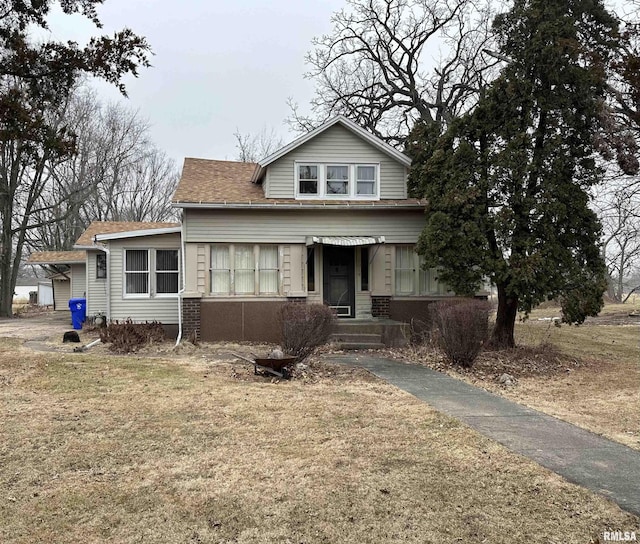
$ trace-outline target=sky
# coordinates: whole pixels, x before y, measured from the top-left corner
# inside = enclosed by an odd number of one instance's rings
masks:
[[[290,111],[286,99],[293,98],[305,112],[313,92],[313,83],[302,76],[307,70],[304,61],[305,53],[310,50],[312,38],[331,32],[331,14],[345,6],[345,0],[262,1],[256,0],[180,0],[106,0],[98,11],[105,28],[98,29],[84,17],[54,12],[49,21],[51,39],[71,39],[85,44],[91,35],[109,34],[126,27],[145,37],[153,50],[152,68],[141,69],[138,79],[130,77],[124,79],[129,97],[125,102],[149,121],[151,139],[181,166],[184,156],[233,160],[237,154],[234,132],[256,134],[263,128],[273,129],[287,142],[297,137],[284,122]],[[117,90],[103,83],[95,85],[103,101],[122,101]]]

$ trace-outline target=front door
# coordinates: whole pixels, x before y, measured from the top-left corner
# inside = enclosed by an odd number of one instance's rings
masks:
[[[353,247],[330,246],[326,245],[323,248],[323,284],[324,302],[335,310],[339,317],[355,317],[355,251]]]

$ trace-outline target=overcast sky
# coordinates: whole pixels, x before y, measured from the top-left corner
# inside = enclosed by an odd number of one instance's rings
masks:
[[[51,36],[56,39],[74,39],[82,43],[92,35],[111,33],[126,26],[146,37],[153,50],[152,68],[142,70],[138,78],[126,79],[129,96],[127,103],[151,123],[151,135],[158,147],[176,159],[180,166],[185,156],[218,159],[233,159],[236,155],[234,132],[257,133],[264,127],[276,129],[287,142],[295,137],[284,123],[289,111],[286,101],[289,96],[306,108],[313,91],[313,84],[302,77],[305,70],[304,55],[311,48],[311,38],[331,31],[331,14],[344,6],[344,0],[269,1],[247,0],[222,1],[215,0],[106,0],[99,12],[105,29],[99,30],[80,16],[66,16],[58,12],[51,19]],[[119,100],[117,91],[99,84],[100,95],[106,100]]]

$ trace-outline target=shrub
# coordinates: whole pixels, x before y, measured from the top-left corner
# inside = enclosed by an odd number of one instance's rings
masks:
[[[311,355],[318,346],[326,343],[332,333],[335,321],[335,314],[328,306],[317,304],[308,304],[297,302],[291,302],[283,305],[279,313],[281,328],[281,345],[285,353],[296,357],[298,361],[302,361]]]
[[[100,338],[103,343],[110,343],[109,349],[117,353],[129,353],[137,351],[139,348],[154,342],[161,342],[165,340],[165,333],[161,323],[156,321],[141,323],[134,323],[130,318],[122,322],[115,321],[100,329]]]
[[[438,346],[453,364],[468,368],[472,366],[489,336],[489,314],[490,306],[488,302],[474,299],[461,299],[455,300],[441,301],[435,304],[434,319],[435,332]]]

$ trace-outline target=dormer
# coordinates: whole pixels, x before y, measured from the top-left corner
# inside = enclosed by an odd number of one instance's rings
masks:
[[[399,200],[407,198],[407,176],[411,161],[409,157],[366,131],[350,120],[342,116],[336,116],[319,127],[297,139],[259,162],[251,181],[262,185],[266,199],[293,199],[301,201],[362,201]]]

